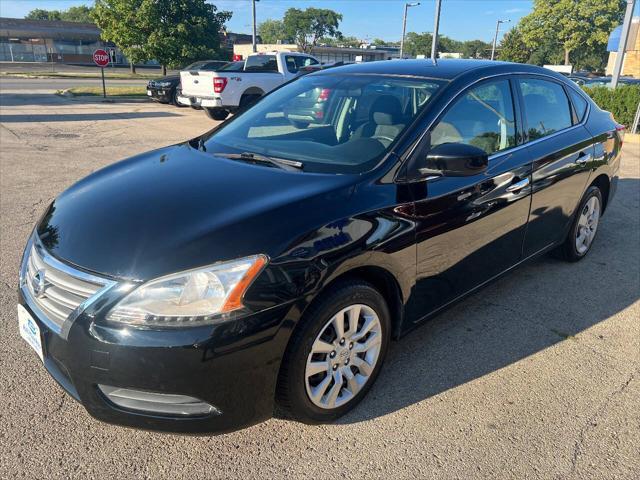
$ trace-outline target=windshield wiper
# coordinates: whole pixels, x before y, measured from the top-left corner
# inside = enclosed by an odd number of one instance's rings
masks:
[[[269,164],[289,171],[295,171],[302,170],[303,166],[304,166],[302,162],[272,157],[254,153],[246,152],[241,153],[215,153],[214,155],[226,158],[240,160],[250,162]]]

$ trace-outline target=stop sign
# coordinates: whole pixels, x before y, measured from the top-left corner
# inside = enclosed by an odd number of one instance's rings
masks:
[[[101,67],[104,67],[108,65],[110,60],[109,54],[104,50],[102,49],[98,49],[93,52],[93,60],[95,64]]]

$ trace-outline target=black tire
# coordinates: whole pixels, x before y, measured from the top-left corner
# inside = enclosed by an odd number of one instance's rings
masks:
[[[591,198],[596,197],[599,210],[599,217],[601,217],[603,204],[602,195],[600,190],[597,186],[593,185],[588,188],[580,202],[579,206],[575,213],[571,227],[563,244],[559,246],[555,253],[561,258],[569,262],[576,262],[584,258],[590,251],[598,231],[597,226],[594,232],[591,240],[585,251],[580,252],[577,247],[576,240],[579,234],[579,223],[581,215]]]
[[[304,423],[316,424],[333,421],[353,409],[364,397],[375,381],[380,372],[388,346],[391,328],[391,321],[388,307],[383,297],[372,285],[360,280],[346,280],[338,283],[322,294],[304,315],[292,336],[284,356],[279,375],[276,402],[289,416]],[[380,319],[382,338],[378,359],[368,380],[354,397],[343,405],[330,409],[321,408],[313,403],[307,394],[305,374],[306,363],[314,342],[329,320],[342,309],[355,304],[363,304],[373,309]]]
[[[238,108],[241,110],[248,108],[259,99],[263,96],[260,94],[245,94],[241,97]]]
[[[219,108],[213,108],[203,107],[204,110],[207,116],[211,119],[217,121],[221,121],[226,119],[229,114],[230,113],[226,110]]]
[[[178,97],[180,94],[181,93],[179,89],[177,88],[176,87],[173,91],[171,98],[173,98],[172,99],[171,103],[175,106],[179,108],[181,108],[185,106],[183,105],[178,102]]]

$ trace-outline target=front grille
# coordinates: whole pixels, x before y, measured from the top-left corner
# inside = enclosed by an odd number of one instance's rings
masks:
[[[62,264],[56,260],[42,254],[34,243],[31,248],[24,272],[24,286],[30,295],[32,299],[52,323],[61,329],[63,324],[76,309],[84,302],[93,296],[108,284],[107,280],[101,281],[98,277],[90,276],[91,280],[87,279],[88,275]]]

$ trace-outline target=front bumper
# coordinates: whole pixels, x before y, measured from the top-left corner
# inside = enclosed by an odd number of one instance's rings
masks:
[[[147,96],[152,99],[160,102],[167,103],[171,102],[173,94],[171,87],[161,88],[147,87]]]
[[[87,311],[77,317],[70,328],[66,339],[49,328],[29,305],[24,296],[30,294],[19,289],[19,302],[33,317],[40,328],[45,367],[63,389],[82,404],[93,417],[106,422],[144,429],[189,433],[220,433],[251,425],[272,417],[276,383],[281,359],[288,337],[287,320],[290,308],[285,305],[217,325],[176,330],[143,330],[102,324],[99,316]],[[135,411],[119,407],[109,400],[97,385],[104,385],[150,392],[192,396],[215,407],[210,414],[194,416]]]

